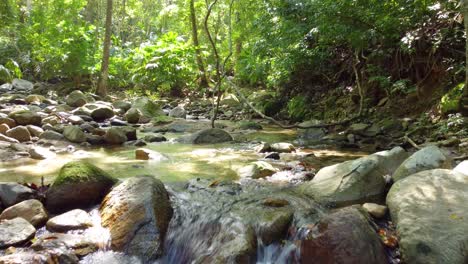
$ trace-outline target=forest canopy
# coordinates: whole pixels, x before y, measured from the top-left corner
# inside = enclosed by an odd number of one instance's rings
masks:
[[[202,1],[194,0],[113,0],[109,65],[109,85],[111,90],[125,89],[128,93],[140,93],[177,96],[206,93],[222,78],[216,72],[221,69],[223,76],[232,76],[237,83],[251,92],[264,88],[273,93],[292,119],[303,119],[314,114],[303,108],[321,93],[358,94],[364,105],[375,105],[382,97],[403,96],[415,93],[420,97],[436,89],[443,95],[464,81],[465,40],[460,1],[412,0],[379,1],[371,0],[338,1],[332,0],[273,0],[269,1],[235,0]],[[6,81],[19,77],[41,81],[73,81],[75,88],[92,89],[96,86],[101,66],[107,6],[105,0],[0,0],[0,80]],[[227,85],[223,83],[221,89],[227,89]]]

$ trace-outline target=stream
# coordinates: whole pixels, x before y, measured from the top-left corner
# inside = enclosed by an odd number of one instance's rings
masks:
[[[89,161],[120,179],[141,175],[152,175],[164,182],[169,192],[174,212],[165,241],[165,254],[154,263],[207,263],[218,262],[211,255],[219,255],[232,254],[231,249],[235,250],[248,244],[253,244],[257,252],[244,252],[251,257],[238,256],[236,260],[258,263],[297,263],[299,258],[299,246],[294,242],[304,237],[301,227],[309,223],[314,223],[328,211],[306,197],[292,192],[294,175],[303,171],[297,161],[299,157],[314,155],[313,169],[317,171],[322,167],[362,156],[367,153],[329,149],[313,149],[303,148],[292,154],[281,154],[281,161],[267,160],[280,171],[265,180],[253,180],[239,179],[237,172],[240,168],[252,162],[264,159],[265,154],[255,152],[256,141],[277,142],[293,142],[297,136],[294,130],[267,128],[266,129],[237,136],[246,139],[249,143],[231,143],[211,145],[194,145],[175,143],[174,139],[181,135],[172,132],[165,134],[169,141],[149,144],[144,148],[159,152],[164,159],[145,161],[135,159],[135,147],[95,148],[75,150],[71,147],[69,153],[59,154],[55,158],[43,160],[21,159],[2,163],[0,169],[0,181],[32,182],[38,184],[43,176],[46,183],[51,183],[62,166],[67,162],[80,159]],[[138,258],[111,251],[108,246],[110,244],[108,231],[100,226],[99,211],[95,208],[90,212],[96,226],[85,231],[87,235],[98,238],[103,246],[100,250],[83,258],[80,263],[89,264],[118,263],[142,263]],[[294,211],[281,208],[263,209],[261,202],[270,199],[274,193],[274,199],[287,199]],[[290,226],[288,230],[279,230],[275,225]],[[145,133],[140,133],[139,138],[143,137]]]

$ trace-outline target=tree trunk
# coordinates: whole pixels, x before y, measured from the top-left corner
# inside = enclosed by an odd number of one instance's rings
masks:
[[[196,13],[194,5],[194,0],[189,0],[190,2],[190,17],[192,28],[192,35],[193,45],[195,46],[196,58],[199,71],[200,85],[201,89],[202,88],[208,87],[208,81],[205,70],[199,46],[198,32],[197,25]]]
[[[97,90],[97,94],[102,97],[107,96],[108,90],[108,81],[109,61],[110,51],[111,37],[112,15],[112,6],[113,0],[107,0],[106,20],[105,29],[105,36],[103,48],[103,54],[101,70],[100,78],[98,84]]]
[[[465,84],[463,94],[460,100],[459,104],[459,108],[461,112],[464,116],[468,116],[468,0],[462,0],[464,21],[466,40],[466,48],[465,52],[466,56],[465,67]]]

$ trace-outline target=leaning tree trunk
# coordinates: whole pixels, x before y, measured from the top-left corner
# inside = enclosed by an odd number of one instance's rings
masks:
[[[462,5],[464,20],[465,32],[466,40],[466,48],[465,53],[466,57],[465,66],[465,84],[463,94],[461,100],[460,98],[460,103],[459,108],[463,115],[468,116],[468,0],[462,0]]]
[[[194,0],[190,0],[190,17],[192,28],[192,36],[193,44],[195,48],[197,65],[198,65],[200,82],[200,87],[204,88],[208,86],[208,81],[203,62],[201,54],[198,36],[198,28],[197,24],[196,13],[194,5]]]
[[[112,8],[113,0],[107,0],[106,20],[105,29],[105,36],[103,48],[103,56],[102,61],[101,72],[98,84],[97,90],[97,94],[102,97],[107,96],[108,90],[108,84],[109,62],[110,51],[111,37],[112,15]]]

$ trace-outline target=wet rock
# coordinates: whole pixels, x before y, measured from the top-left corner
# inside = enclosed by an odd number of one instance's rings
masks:
[[[279,241],[286,236],[288,228],[293,219],[293,212],[291,208],[283,207],[277,207],[275,208],[258,208],[250,212],[246,211],[244,215],[250,215],[251,219],[247,221],[252,224],[254,228],[258,238],[260,238],[263,243],[267,245]]]
[[[0,220],[11,219],[15,218],[20,217],[26,220],[31,224],[36,227],[40,227],[44,225],[48,218],[48,215],[43,205],[40,201],[33,199],[29,199],[31,200],[26,200],[10,207],[6,209],[2,212],[0,216]]]
[[[125,131],[124,131],[119,127],[112,127],[106,131],[106,134],[104,135],[104,139],[106,143],[113,145],[120,145],[126,142],[127,141],[127,137]]]
[[[153,134],[149,135],[146,135],[144,138],[145,141],[151,143],[158,142],[162,142],[167,141],[167,138],[161,134]]]
[[[186,112],[184,108],[180,106],[178,106],[174,108],[169,112],[169,116],[171,117],[178,118],[186,118]]]
[[[30,136],[38,137],[45,131],[40,127],[32,125],[29,125],[27,126],[26,127],[30,133],[32,135]]]
[[[129,141],[133,140],[137,140],[137,132],[136,128],[128,126],[124,126],[119,128],[125,133],[125,135]]]
[[[391,175],[393,171],[406,157],[406,153],[402,148],[398,147],[389,151],[383,151],[358,159],[345,162],[322,168],[310,182],[307,182],[298,187],[301,192],[314,197],[322,203],[340,206],[368,202],[380,202],[383,198],[386,183],[384,177],[387,174]]]
[[[46,148],[35,146],[33,147],[31,147],[28,152],[31,158],[34,159],[38,160],[42,160],[55,157],[56,155],[55,153]]]
[[[11,118],[7,117],[0,117],[0,124],[5,124],[10,128],[15,127],[17,125],[15,120]]]
[[[420,171],[433,169],[440,168],[451,168],[451,162],[437,146],[428,146],[418,151],[405,160],[398,168],[395,172],[392,177],[394,181],[400,180],[412,174],[416,173]]]
[[[85,122],[82,117],[81,117],[77,115],[72,115],[68,117],[67,116],[67,121],[73,124],[74,125],[80,125],[84,123]]]
[[[79,259],[73,253],[65,250],[55,249],[43,251],[23,251],[10,254],[0,257],[0,263],[7,264],[49,264],[53,263],[68,264],[79,264]]]
[[[293,152],[295,151],[295,147],[292,144],[288,143],[273,143],[275,144],[271,144],[270,147],[271,151],[281,153],[288,153]]]
[[[13,79],[12,84],[14,90],[21,92],[25,92],[27,93],[32,91],[33,89],[33,83],[30,82],[26,80],[20,79]]]
[[[130,141],[128,141],[123,144],[123,146],[127,146],[142,147],[147,145],[148,144],[144,141],[140,139],[136,140]]]
[[[95,135],[87,135],[87,142],[91,144],[96,146],[105,144],[106,141],[105,141],[103,136]]]
[[[123,113],[124,112],[127,112],[132,106],[133,105],[129,102],[125,101],[117,101],[113,103],[113,107],[116,109],[121,109]]]
[[[58,117],[54,115],[55,116],[49,116],[44,118],[42,121],[43,124],[49,124],[53,126],[58,124],[61,123],[61,119]]]
[[[376,264],[383,263],[388,263],[385,251],[378,235],[369,223],[370,221],[366,215],[356,208],[348,207],[339,210],[322,218],[317,224],[313,226],[306,238],[301,243],[301,263],[310,263],[312,260],[316,263],[371,263]]]
[[[0,220],[0,248],[4,248],[6,247],[18,245],[26,242],[33,238],[35,234],[36,230],[28,221],[22,218],[18,217],[13,219],[7,220]]]
[[[63,134],[65,138],[71,142],[76,143],[82,143],[86,141],[86,135],[81,129],[79,126],[68,126],[64,128]]]
[[[46,227],[48,231],[55,232],[66,232],[72,230],[76,230],[89,228],[93,225],[92,220],[90,216],[87,212],[80,209],[77,209],[70,211],[52,218],[47,221]]]
[[[11,143],[19,143],[19,141],[18,140],[7,136],[2,134],[0,134],[0,141],[3,141]]]
[[[168,159],[167,157],[162,154],[158,152],[147,149],[141,148],[136,150],[135,151],[135,158],[138,160],[146,160],[163,161]]]
[[[13,138],[19,141],[20,142],[24,142],[31,141],[31,135],[28,129],[24,126],[18,126],[11,129],[6,132],[6,136]]]
[[[166,189],[161,181],[150,176],[148,177],[134,177],[126,180],[115,188],[106,196],[101,205],[101,209],[102,225],[110,230],[111,236],[111,246],[113,250],[122,251],[130,255],[134,255],[142,258],[145,263],[162,255],[164,242],[165,237],[172,214],[172,209]]]
[[[363,135],[364,131],[370,127],[370,125],[363,123],[356,123],[354,124],[353,124],[349,127],[348,132],[351,133],[361,135]]]
[[[51,130],[47,130],[39,136],[40,139],[51,140],[57,140],[55,141],[65,140],[65,137],[61,134],[55,131]]]
[[[125,117],[128,123],[135,124],[137,124],[139,122],[140,118],[142,115],[140,111],[138,109],[134,108],[130,108],[125,114]]]
[[[468,226],[468,212],[465,207],[468,202],[468,176],[454,171],[443,169],[433,169],[419,172],[406,177],[396,182],[391,188],[387,196],[387,203],[393,220],[396,225],[399,236],[400,249],[405,263],[466,263],[466,249]]]
[[[46,235],[40,237],[30,247],[36,251],[48,251],[52,249],[60,249],[66,251],[71,250],[74,255],[80,256],[84,256],[97,251],[100,246],[98,242],[84,235],[72,234],[53,233]]]
[[[306,129],[301,129],[300,131],[299,138],[308,142],[320,141],[321,140],[326,136],[326,130],[322,128],[310,128]]]
[[[158,116],[165,115],[164,113],[158,105],[148,98],[146,97],[143,97],[136,99],[131,106],[139,110],[143,116],[150,118],[156,117]]]
[[[22,201],[35,198],[36,194],[33,190],[23,185],[16,183],[11,182],[8,182],[4,183],[0,183],[0,199],[5,207],[9,207]]]
[[[265,159],[267,159],[280,160],[280,154],[276,152],[272,152],[274,153],[271,153],[266,156],[265,155]]]
[[[25,101],[29,104],[36,104],[38,105],[42,103],[45,99],[45,97],[41,95],[31,94],[33,95],[28,95],[25,99]]]
[[[49,211],[56,212],[62,212],[69,209],[82,208],[86,208],[92,205],[99,203],[111,188],[117,181],[117,180],[99,168],[89,163],[80,161],[66,163],[61,169],[58,176],[50,187],[47,192],[46,207]]]
[[[31,125],[40,126],[42,121],[42,120],[41,116],[37,113],[27,110],[19,110],[21,111],[17,111],[10,113],[9,117],[15,121],[17,125],[22,125],[26,126],[27,125]]]
[[[66,104],[72,107],[80,107],[86,104],[87,102],[86,96],[85,95],[82,91],[76,90],[74,90],[68,95],[65,101],[66,101]]]
[[[214,144],[218,143],[229,142],[233,140],[232,136],[224,130],[216,128],[214,128],[209,129],[205,129],[195,133],[186,137],[182,137],[177,140],[180,142],[192,144]]]
[[[367,212],[372,216],[376,218],[383,218],[385,215],[387,211],[387,207],[385,206],[380,205],[372,203],[366,203],[362,205],[363,209]]]
[[[270,164],[266,162],[262,161],[258,161],[250,164],[240,169],[239,170],[239,176],[242,178],[249,178],[258,179],[270,176],[274,174],[274,173],[278,171]]]
[[[453,171],[458,172],[463,174],[468,175],[468,160],[466,160],[462,162],[456,166],[453,170]]]
[[[91,111],[91,115],[90,115],[94,120],[98,122],[103,121],[110,118],[114,116],[114,113],[112,107],[102,104],[95,104],[96,106],[96,108]]]

